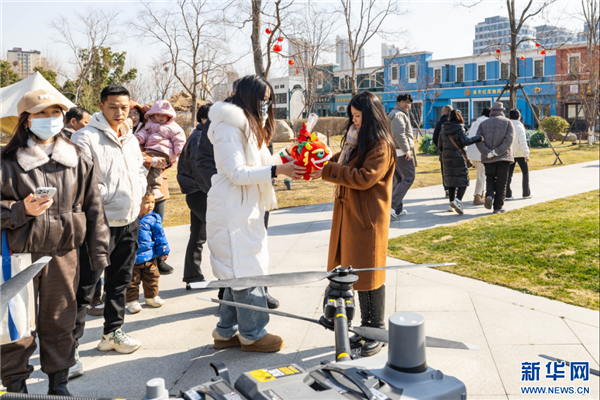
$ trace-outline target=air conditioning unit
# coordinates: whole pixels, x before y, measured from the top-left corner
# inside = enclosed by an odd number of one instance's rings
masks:
[[[340,106],[337,106],[337,111],[340,112],[346,112],[346,106],[342,105],[338,105]]]

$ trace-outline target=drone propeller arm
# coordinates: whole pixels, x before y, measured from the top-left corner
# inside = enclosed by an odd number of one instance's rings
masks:
[[[480,350],[477,345],[470,344],[438,338],[427,336],[426,339],[426,346],[429,347],[445,348],[469,350]],[[349,330],[363,337],[387,343],[389,342],[389,331],[386,329],[366,327],[351,327]]]
[[[3,309],[13,297],[17,295],[50,261],[52,257],[43,257],[38,260],[2,284],[0,292],[0,308]]]
[[[434,267],[451,266],[458,265],[455,263],[439,263],[437,264],[413,264],[393,266],[381,267],[378,268],[352,269],[352,273],[357,273],[370,271],[387,270],[409,269],[416,268],[429,268]]]

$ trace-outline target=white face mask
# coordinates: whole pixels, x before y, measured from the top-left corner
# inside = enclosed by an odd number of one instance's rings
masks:
[[[30,130],[40,139],[44,140],[48,140],[58,134],[64,127],[64,120],[62,116],[61,117],[51,118],[42,118],[30,119],[31,126]]]

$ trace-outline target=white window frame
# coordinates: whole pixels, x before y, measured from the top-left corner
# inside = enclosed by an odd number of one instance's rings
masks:
[[[499,79],[501,80],[504,79],[509,79],[510,77],[510,64],[502,63],[500,63]],[[508,71],[508,76],[506,78],[502,78],[502,67],[503,65],[507,65]]]
[[[570,53],[569,52],[568,57],[567,70],[568,68],[567,74],[568,76],[571,75],[571,64],[570,66],[571,58],[577,57],[578,59],[579,72],[575,75],[579,75],[581,72],[581,54],[579,53]]]
[[[480,115],[473,115],[474,111],[474,107],[473,103],[476,102],[480,102],[489,101],[490,103],[490,109],[493,104],[494,104],[495,100],[495,98],[490,97],[488,98],[472,98],[470,103],[470,107],[469,111],[472,116],[469,120],[469,122],[465,121],[465,123],[469,123],[470,125],[470,121],[473,120],[477,119]]]
[[[471,120],[472,108],[472,99],[470,98],[460,98],[458,99],[450,99],[450,104],[455,110],[453,103],[460,102],[467,102],[468,104],[469,110],[469,115],[465,117],[463,114],[463,119],[470,121]]]
[[[434,71],[434,84],[441,84],[443,82],[442,73],[442,69],[440,68],[435,68]],[[439,71],[439,75],[440,77],[439,82],[436,83],[435,80],[436,72]]]
[[[465,69],[464,64],[462,65],[456,65],[455,68],[455,76],[454,83],[464,83],[465,81]],[[461,68],[462,68],[463,73],[462,74],[462,80],[460,81],[456,80],[458,79],[458,69]]]
[[[479,63],[481,64],[477,64],[477,68],[476,72],[477,76],[476,77],[476,81],[485,81],[487,78],[487,64],[485,63]],[[479,74],[479,70],[480,66],[483,66],[484,68],[484,75],[483,79],[480,79]]]
[[[417,121],[420,123],[424,124],[423,118],[424,118],[423,112],[424,110],[423,101],[421,100],[416,100],[411,104],[421,104],[421,121]],[[409,115],[409,119],[410,121],[411,117],[413,114],[412,109],[412,105],[411,108],[411,115]]]
[[[322,89],[323,87],[324,77],[323,73],[319,72],[317,73],[316,86],[318,89]]]
[[[537,59],[533,59],[533,77],[540,78],[545,76],[545,62],[544,58],[535,58]],[[535,66],[537,61],[541,61],[542,63],[542,75],[540,76],[536,76],[535,73]]]
[[[410,63],[408,64],[407,65],[406,74],[406,78],[409,83],[416,83],[417,81],[417,67],[416,63]],[[415,74],[414,78],[410,78],[410,70],[411,66],[414,66]]]
[[[399,66],[397,65],[393,65],[391,66],[390,77],[390,83],[395,84],[397,84],[399,79]],[[394,68],[396,71],[396,79],[393,79],[394,72]]]

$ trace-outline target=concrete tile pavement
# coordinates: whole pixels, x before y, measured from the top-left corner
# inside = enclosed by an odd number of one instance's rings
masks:
[[[499,400],[520,398],[521,361],[540,361],[543,369],[546,361],[537,355],[545,354],[574,361],[589,361],[591,367],[598,369],[599,312],[523,293],[431,269],[408,269],[387,272],[386,297],[386,312],[388,316],[400,311],[414,311],[425,315],[427,335],[477,344],[481,351],[464,351],[428,348],[428,364],[466,382],[469,398]],[[95,349],[101,334],[102,318],[89,318],[85,334],[81,341],[81,353],[86,373],[68,385],[76,396],[141,397],[148,379],[159,376],[164,378],[171,394],[209,380],[215,375],[209,365],[212,360],[223,361],[228,365],[233,380],[247,370],[293,362],[309,368],[333,357],[333,333],[308,322],[272,316],[267,330],[283,337],[287,345],[281,352],[273,354],[244,353],[238,349],[214,350],[211,333],[217,322],[216,305],[197,300],[195,296],[216,297],[216,291],[186,291],[182,282],[184,254],[189,234],[188,225],[166,229],[172,252],[168,261],[175,269],[175,274],[161,277],[159,294],[168,301],[161,309],[146,308],[139,314],[126,316],[124,330],[143,343],[142,349],[131,355],[101,352]],[[295,271],[324,270],[326,265],[332,204],[324,204],[273,211],[271,215],[269,233],[270,268],[272,273],[286,273]],[[409,214],[391,222],[390,238],[396,236],[489,214],[484,208],[469,206],[473,184],[465,197],[466,213],[463,217],[446,211],[447,204],[441,186],[410,190],[405,204]],[[599,188],[598,161],[530,173],[534,195],[532,199],[506,202],[509,210]],[[282,302],[281,310],[319,319],[326,281],[302,286],[270,288],[270,292]],[[31,393],[45,393],[48,379],[39,369],[39,357],[33,356],[32,361],[36,369],[30,381]],[[598,378],[593,376],[588,383],[591,394],[577,398],[599,398]],[[203,271],[210,279],[209,250],[203,252]],[[520,194],[520,173],[513,180],[516,194]],[[388,258],[388,265],[409,264],[404,261]],[[360,315],[356,315],[354,324],[360,324]],[[532,394],[521,398],[533,399]]]

